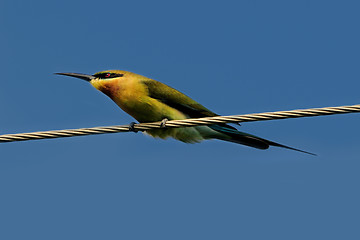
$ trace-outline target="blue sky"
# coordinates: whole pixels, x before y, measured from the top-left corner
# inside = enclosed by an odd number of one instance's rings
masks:
[[[2,0],[0,4],[1,56],[0,120],[1,134],[72,128],[127,124],[133,120],[106,97],[84,81],[53,75],[54,72],[94,73],[105,69],[120,69],[135,72],[163,82],[185,93],[217,113],[227,115],[304,108],[359,104],[360,20],[358,1],[155,1],[30,1]],[[142,134],[128,133],[0,144],[0,239],[359,239],[359,136],[359,113],[312,118],[245,123],[239,129],[280,143],[317,153],[318,157],[278,148],[263,151],[217,140],[191,145],[171,140],[156,140]]]

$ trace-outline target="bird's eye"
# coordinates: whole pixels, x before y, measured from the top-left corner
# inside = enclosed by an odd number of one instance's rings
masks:
[[[94,74],[93,76],[98,78],[101,79],[107,79],[111,78],[122,77],[123,75],[124,74],[112,73],[107,72],[109,73],[104,72],[106,73],[102,73]]]

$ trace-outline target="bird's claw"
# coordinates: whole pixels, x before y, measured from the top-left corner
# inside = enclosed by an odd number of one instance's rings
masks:
[[[136,123],[135,122],[131,122],[129,125],[129,131],[131,131],[136,133],[139,131],[135,129],[135,125]]]
[[[169,119],[165,118],[161,121],[160,126],[160,128],[165,128],[166,126],[166,122],[167,124],[168,120]]]

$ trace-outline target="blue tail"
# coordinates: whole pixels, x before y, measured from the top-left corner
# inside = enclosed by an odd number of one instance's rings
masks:
[[[271,146],[274,146],[288,149],[293,150],[300,152],[306,153],[312,155],[317,155],[315,154],[298,149],[294,148],[274,142],[265,139],[246,133],[238,131],[237,129],[231,126],[224,124],[220,125],[209,125],[210,128],[218,132],[222,133],[226,135],[231,138],[219,138],[219,139],[236,143],[260,149],[268,149],[270,145]]]

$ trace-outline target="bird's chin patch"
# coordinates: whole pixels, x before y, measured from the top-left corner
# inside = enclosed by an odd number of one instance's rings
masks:
[[[95,78],[97,79],[92,79],[90,82],[91,85],[97,89],[101,91],[101,89],[107,85],[108,80],[100,79]]]
[[[118,89],[118,86],[111,81],[107,80],[104,80],[94,79],[90,81],[91,85],[111,98],[113,98],[115,94]]]

